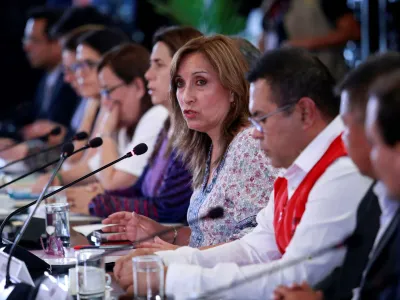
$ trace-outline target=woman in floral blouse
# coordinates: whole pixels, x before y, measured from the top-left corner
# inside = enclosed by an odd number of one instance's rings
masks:
[[[245,78],[248,66],[238,48],[230,38],[218,35],[213,37],[200,37],[189,42],[176,53],[172,61],[170,97],[175,125],[175,145],[192,172],[194,192],[192,196],[188,212],[189,227],[184,227],[164,235],[153,244],[154,248],[170,249],[179,246],[205,247],[227,242],[241,237],[254,227],[256,214],[266,206],[278,172],[270,164],[251,135],[248,119],[249,86]],[[136,240],[167,228],[143,216],[125,212],[112,214],[104,223],[119,225],[107,227],[105,231],[117,233],[108,239],[123,239]],[[199,222],[191,222],[207,214],[209,209],[221,205],[224,209],[224,217],[217,220],[206,220]]]

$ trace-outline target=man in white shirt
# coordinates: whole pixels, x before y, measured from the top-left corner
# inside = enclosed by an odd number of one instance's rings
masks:
[[[297,49],[281,49],[266,53],[249,75],[251,86],[250,110],[252,114],[251,120],[255,128],[254,137],[260,140],[260,146],[270,158],[273,166],[287,169],[281,182],[287,183],[287,188],[275,187],[268,206],[257,215],[258,226],[249,234],[239,240],[204,251],[187,247],[172,251],[158,252],[166,265],[166,294],[181,299],[199,296],[226,286],[231,287],[220,293],[213,292],[212,297],[234,299],[268,299],[277,285],[306,280],[314,284],[342,263],[345,251],[341,249],[316,257],[311,257],[296,265],[289,267],[282,266],[293,259],[309,255],[315,251],[344,239],[354,230],[358,205],[372,183],[370,179],[362,176],[344,151],[340,136],[344,129],[342,121],[338,118],[339,102],[333,95],[334,80],[321,62],[307,53]],[[118,262],[114,271],[117,279],[124,288],[132,289],[132,276],[129,272],[129,257]],[[236,286],[237,282],[260,272],[271,273],[246,284]],[[288,214],[294,211],[293,218]],[[136,255],[144,254],[139,251]]]
[[[372,199],[364,198],[358,209],[357,224],[354,234],[360,239],[359,243],[349,246],[343,265],[314,287],[318,292],[312,291],[308,285],[289,287],[279,287],[275,292],[275,299],[295,299],[300,300],[305,299],[309,300],[320,299],[328,300],[341,299],[351,299],[354,288],[354,299],[358,299],[359,289],[360,283],[363,276],[365,277],[368,260],[384,238],[388,229],[391,225],[399,204],[387,197],[387,191],[381,181],[373,187],[373,192],[378,198]],[[337,90],[341,95],[341,102],[340,113],[346,127],[343,137],[349,155],[363,174],[375,179],[378,177],[372,166],[370,158],[371,146],[367,139],[364,122],[368,100],[368,90],[377,79],[384,75],[400,69],[400,53],[388,53],[373,56],[350,72],[338,86]]]

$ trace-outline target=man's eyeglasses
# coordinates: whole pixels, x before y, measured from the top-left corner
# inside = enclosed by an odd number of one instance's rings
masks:
[[[259,132],[263,133],[263,131],[262,124],[265,123],[265,120],[272,116],[287,110],[291,107],[297,104],[295,103],[291,103],[293,104],[288,104],[284,106],[280,107],[274,111],[271,112],[267,114],[257,117],[249,117],[248,119],[251,123]]]
[[[115,86],[110,88],[102,89],[100,92],[101,96],[107,99],[109,99],[112,92],[116,90],[116,89],[125,85],[125,83],[121,83]]]

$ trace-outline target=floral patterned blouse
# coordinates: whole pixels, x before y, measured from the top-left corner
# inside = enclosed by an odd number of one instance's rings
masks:
[[[273,190],[273,184],[280,171],[271,166],[269,160],[260,149],[259,144],[251,135],[252,128],[247,128],[239,133],[230,144],[222,160],[214,172],[212,180],[207,185],[210,169],[211,148],[210,150],[202,186],[195,190],[191,198],[188,213],[188,220],[195,220],[204,215],[213,207],[220,206],[224,207],[224,217],[217,220],[207,220],[200,222],[194,222],[190,224],[191,234],[189,246],[194,247],[208,246],[235,240],[250,232],[256,225],[256,214],[267,205],[270,195]]]

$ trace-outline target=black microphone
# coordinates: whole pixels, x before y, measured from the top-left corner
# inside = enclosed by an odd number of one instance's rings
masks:
[[[141,155],[146,152],[148,148],[146,144],[142,143],[136,146],[129,152],[123,156],[118,159],[113,161],[94,171],[70,183],[65,185],[54,191],[44,196],[43,199],[46,199],[63,190],[85,179],[122,160],[133,156],[134,155]],[[3,222],[0,227],[0,233],[1,235],[7,222],[15,215],[35,204],[38,200],[35,200],[17,209],[9,215],[7,217]],[[96,144],[101,140],[100,136],[91,140]]]
[[[200,295],[195,297],[195,299],[211,299],[215,298],[218,299],[218,295],[222,292],[232,289],[244,284],[248,283],[261,277],[267,276],[298,264],[304,261],[323,255],[332,251],[340,249],[346,246],[349,247],[355,247],[361,243],[361,237],[356,234],[351,234],[343,240],[317,250],[307,255],[292,259],[283,264],[276,266],[265,271],[261,271],[241,280],[236,281],[231,284],[213,289],[214,290],[207,291]]]
[[[116,160],[76,180],[42,197],[40,201],[47,198],[52,196],[57,193],[81,181],[122,160],[133,156],[134,155],[139,155],[144,154],[147,150],[147,145],[142,143],[134,147],[131,151],[127,153],[123,156]],[[9,250],[10,258],[15,249],[20,250],[20,257],[25,257],[21,260],[29,264],[30,260],[34,260],[36,264],[40,264],[40,266],[31,266],[36,268],[41,269],[42,273],[48,268],[48,264],[41,260],[38,261],[37,257],[24,249],[16,246],[17,243],[13,243],[10,250]],[[13,212],[11,216],[9,215],[5,221],[1,224],[0,230],[3,230],[6,222],[14,215],[24,210],[38,202],[40,198],[38,200],[34,201],[20,208]],[[18,236],[20,240],[21,233],[23,233],[23,227],[25,229],[26,221]],[[8,285],[5,286],[6,290],[9,285]],[[5,282],[9,284],[9,280]],[[40,272],[37,269],[36,272]],[[35,208],[39,205],[37,204]]]
[[[55,136],[59,135],[62,131],[61,127],[59,126],[55,126],[51,131],[46,134],[39,137],[23,141],[22,141],[0,149],[0,152],[11,149],[12,148],[18,145],[28,141],[35,140],[39,139],[45,142],[47,142],[50,136]]]
[[[12,161],[1,167],[0,166],[0,170],[2,170],[6,168],[19,162],[21,162],[27,160],[40,154],[42,154],[53,150],[65,144],[64,142],[50,147],[48,147],[42,150],[31,154],[24,157],[23,158]],[[86,132],[80,132],[75,135],[74,136],[69,142],[82,140],[87,139],[88,135]],[[58,159],[54,161],[54,163],[58,161]]]
[[[45,169],[51,165],[55,164],[60,160],[56,159],[46,164],[20,176],[15,178],[12,180],[8,182],[1,185],[0,184],[0,189],[1,189],[15,182],[41,170]],[[70,156],[82,151],[83,151],[89,148],[96,148],[102,145],[103,141],[100,137],[96,137],[89,141],[88,144],[79,149],[74,151]],[[0,227],[0,233],[2,233],[2,227]]]
[[[25,221],[20,231],[16,237],[13,244],[10,249],[6,269],[6,278],[5,287],[6,289],[13,284],[10,277],[10,269],[12,257],[16,247],[21,239],[27,228],[32,218],[35,213],[41,202],[44,198],[45,194],[53,181],[57,173],[60,169],[65,160],[73,153],[74,149],[74,145],[72,143],[68,143],[63,146],[59,161],[57,165],[48,182],[42,191],[39,197],[36,201],[36,205]]]
[[[9,221],[13,216],[17,214],[34,204],[37,201],[34,201],[24,206],[17,209],[8,215],[1,224],[0,227],[0,238],[3,234],[3,232],[4,228]],[[73,152],[68,156],[71,156],[86,149],[91,148],[96,148],[102,145],[103,141],[100,137],[96,137],[89,141],[88,144],[81,148]],[[55,163],[60,160],[56,160],[49,163],[30,172],[18,177],[7,183],[0,186],[0,189],[30,175]],[[45,199],[50,196],[45,195]],[[0,242],[0,245],[5,244]]]
[[[49,265],[39,258],[33,254],[21,247],[16,246],[14,256],[25,262],[27,265],[28,270],[34,279],[35,278],[41,275],[46,269],[48,271]],[[5,227],[13,216],[23,211],[37,202],[38,201],[32,201],[32,202],[24,206],[17,209],[8,215],[4,220],[0,226],[0,237],[2,236]],[[94,148],[98,147],[102,145],[102,140],[99,136],[89,141],[87,145],[69,154],[69,156],[84,150],[88,148]],[[9,253],[11,252],[10,246],[12,246],[12,242],[8,241],[3,238],[0,242],[1,247],[6,246],[4,252]],[[34,172],[29,173],[24,175],[19,178],[20,179],[29,175]],[[18,180],[18,178],[12,181],[7,184],[10,184]],[[49,197],[49,195],[45,195],[44,199]],[[50,166],[47,165],[43,167]]]

